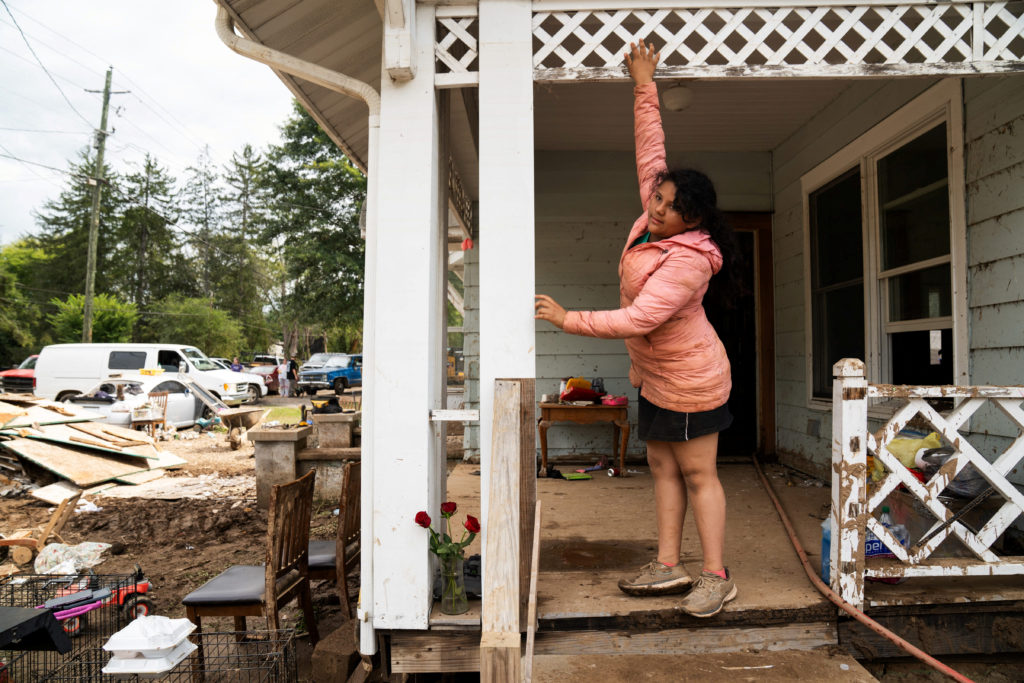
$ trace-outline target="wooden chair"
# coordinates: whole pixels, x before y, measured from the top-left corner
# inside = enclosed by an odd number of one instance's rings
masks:
[[[271,494],[265,564],[260,566],[234,565],[183,598],[188,619],[196,625],[196,634],[202,634],[201,619],[205,616],[234,616],[235,630],[242,634],[246,629],[245,616],[265,616],[268,629],[280,629],[278,609],[296,597],[303,611],[311,641],[314,645],[319,638],[311,597],[308,564],[309,531],[314,487],[315,470],[292,482],[273,486]]]
[[[57,507],[46,524],[38,527],[15,530],[9,537],[0,538],[0,548],[11,547],[10,555],[15,564],[22,565],[31,561],[34,555],[40,551],[52,539],[62,543],[66,543],[60,535],[75,509],[81,494],[80,490],[62,501]]]
[[[354,616],[353,611],[354,604],[350,599],[348,588],[348,577],[358,564],[360,557],[360,491],[361,463],[353,460],[345,465],[342,481],[342,487],[336,540],[311,540],[309,546],[310,580],[334,580],[341,601],[349,617]]]
[[[166,430],[166,419],[168,396],[168,392],[154,392],[149,395],[149,402],[151,406],[150,416],[148,419],[136,420],[132,420],[132,428],[142,427],[150,437],[156,438],[155,430],[158,424],[162,429]]]

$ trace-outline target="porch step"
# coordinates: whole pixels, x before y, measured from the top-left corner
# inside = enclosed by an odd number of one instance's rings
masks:
[[[628,654],[540,655],[533,658],[532,679],[535,683],[588,683],[599,680],[605,683],[621,681],[631,683],[639,680],[662,681],[694,681],[707,682],[747,680],[770,681],[818,680],[822,681],[865,682],[878,680],[848,654],[833,654],[828,648],[810,651],[798,650],[681,655],[634,655]]]

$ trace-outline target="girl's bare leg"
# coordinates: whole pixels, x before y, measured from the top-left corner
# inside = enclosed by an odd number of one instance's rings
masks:
[[[658,536],[658,551],[657,560],[663,564],[672,565],[679,562],[682,529],[687,507],[687,490],[678,461],[673,449],[674,444],[667,442],[647,441],[647,458],[654,481],[654,490]]]
[[[718,433],[713,433],[683,442],[673,442],[669,444],[686,491],[684,499],[688,498],[692,507],[703,554],[703,570],[720,571],[724,568],[723,555],[726,515],[726,502],[723,488],[717,474],[717,455]],[[659,510],[659,541],[661,538],[661,515]],[[678,548],[681,529],[676,535],[676,548]]]

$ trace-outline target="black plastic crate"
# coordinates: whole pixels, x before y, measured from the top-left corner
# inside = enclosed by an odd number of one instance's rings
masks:
[[[121,603],[134,592],[135,585],[142,578],[137,574],[108,575],[84,573],[73,575],[20,574],[0,580],[0,605],[18,607],[36,608],[50,603],[57,606],[55,611],[68,608],[68,602],[82,602],[84,611],[80,614],[61,620],[62,627],[71,638],[72,650],[65,654],[44,650],[0,650],[0,660],[6,667],[10,683],[35,683],[79,652],[102,646],[111,635],[125,626],[130,620]]]
[[[192,634],[189,639],[200,647],[170,671],[156,676],[150,675],[102,674],[102,670],[111,658],[112,654],[99,648],[78,652],[62,665],[44,678],[47,683],[59,682],[134,683],[141,681],[157,681],[167,683],[191,683],[195,681],[210,683],[284,683],[298,681],[293,630],[273,631],[219,632]]]

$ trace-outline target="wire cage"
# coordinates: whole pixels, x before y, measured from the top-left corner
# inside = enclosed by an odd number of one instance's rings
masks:
[[[120,630],[130,621],[129,608],[143,580],[138,574],[105,575],[89,573],[69,575],[20,574],[0,580],[0,606],[36,608],[49,605],[66,633],[71,637],[72,649],[63,655],[55,651],[39,650],[0,650],[0,667],[5,667],[9,683],[35,683],[81,651],[99,647],[114,633]]]
[[[102,670],[111,658],[111,654],[98,648],[79,652],[42,680],[48,683],[56,682],[133,683],[140,681],[158,681],[164,683],[191,683],[197,681],[208,683],[286,683],[298,680],[295,652],[294,630],[193,633],[190,639],[199,648],[168,672],[160,674],[104,674]]]

